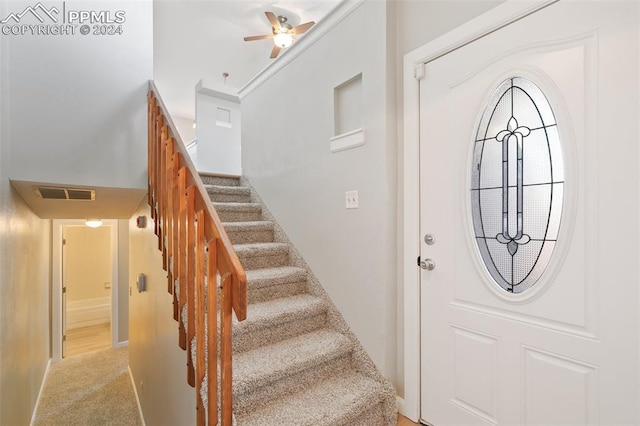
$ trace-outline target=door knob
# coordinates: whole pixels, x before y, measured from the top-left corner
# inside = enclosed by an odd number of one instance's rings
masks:
[[[434,270],[436,265],[434,260],[429,258],[425,259],[420,262],[420,267],[425,270],[431,271]]]

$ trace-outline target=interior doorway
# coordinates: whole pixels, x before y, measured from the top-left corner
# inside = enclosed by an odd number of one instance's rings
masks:
[[[102,226],[94,228],[87,226],[84,220],[53,220],[53,277],[52,302],[53,324],[52,329],[53,351],[53,360],[57,361],[63,358],[118,346],[118,220],[104,220]]]
[[[63,280],[63,326],[63,357],[70,357],[111,347],[112,261],[110,226],[91,227],[84,225],[64,225],[63,230],[62,264]]]

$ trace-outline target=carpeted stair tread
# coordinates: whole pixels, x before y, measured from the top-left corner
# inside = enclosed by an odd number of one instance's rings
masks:
[[[247,222],[226,222],[222,224],[227,232],[240,231],[258,231],[267,230],[271,231],[275,228],[273,222],[269,221],[251,221]]]
[[[248,222],[225,222],[223,225],[230,239],[233,244],[246,244],[253,243],[274,242],[274,224],[270,221],[250,221]]]
[[[284,243],[272,242],[267,243],[261,243],[239,244],[234,245],[234,249],[235,249],[239,256],[250,255],[254,256],[261,255],[268,255],[272,253],[276,254],[287,253],[289,252],[289,248],[288,244]]]
[[[237,202],[241,203],[250,202],[250,189],[246,187],[236,186],[204,185],[210,198],[214,202]]]
[[[201,172],[200,176],[204,184],[212,185],[229,186],[240,186],[240,178],[232,176],[220,176],[213,174],[202,174]]]
[[[233,327],[234,338],[242,334],[253,334],[270,327],[275,328],[279,325],[296,321],[298,322],[298,328],[304,328],[299,324],[307,318],[325,314],[327,310],[327,306],[320,298],[306,294],[302,294],[249,305],[247,319],[242,322],[237,322],[234,317],[234,329]]]
[[[233,331],[240,333],[253,332],[258,329],[296,320],[300,320],[307,316],[317,315],[326,312],[327,306],[320,298],[308,294],[304,294],[272,300],[265,302],[252,304],[248,306],[248,312],[246,321],[239,322],[234,318]]]
[[[301,294],[292,296],[273,299],[259,303],[248,304],[247,320],[238,323],[234,318],[233,330],[234,352],[238,353],[254,349],[260,346],[268,345],[323,328],[327,326],[327,315],[328,306],[322,299],[308,294]]]
[[[238,222],[259,221],[262,217],[262,209],[261,204],[257,203],[237,202],[213,202],[213,205],[217,212],[220,219],[223,223],[234,222]]]
[[[306,269],[289,266],[281,266],[283,267],[246,270],[247,277],[248,291],[247,295],[249,304],[257,303],[307,293],[307,274]]]
[[[243,394],[249,393],[254,389],[262,387],[300,372],[314,368],[314,366],[324,364],[351,353],[352,345],[348,338],[338,332],[328,329],[322,329],[286,340],[235,355],[233,367],[233,390],[236,400]]]
[[[228,186],[208,184],[204,184],[204,185],[208,192],[220,193],[233,194],[250,195],[250,188],[241,186]]]
[[[347,376],[335,376],[316,384],[309,388],[303,388],[297,393],[273,402],[259,409],[250,412],[237,418],[238,424],[245,426],[276,426],[285,425],[308,426],[343,426],[356,424],[362,413],[370,410],[372,406],[381,403],[380,396],[384,394],[384,389],[382,385],[358,373],[354,373]]]
[[[299,267],[289,266],[282,266],[280,267],[259,269],[246,271],[247,282],[250,287],[255,288],[269,287],[274,285],[298,282],[306,280],[307,276],[305,269]]]
[[[254,212],[261,212],[261,205],[258,203],[246,203],[224,202],[213,202],[214,208],[215,206],[216,211],[223,211]]]
[[[234,247],[243,267],[247,270],[252,270],[276,266],[284,266],[288,264],[289,258],[289,245],[285,243],[280,243],[270,242],[266,243],[234,244]]]

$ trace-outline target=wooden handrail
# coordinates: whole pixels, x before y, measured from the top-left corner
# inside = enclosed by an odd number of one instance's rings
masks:
[[[247,315],[246,274],[217,214],[172,119],[153,81],[151,81],[148,97],[148,198],[164,269],[167,273],[168,292],[173,295],[173,316],[178,322],[178,342],[180,347],[187,351],[187,382],[196,388],[196,419],[199,426],[216,425],[219,418],[222,426],[232,425],[232,311],[240,322]],[[203,401],[201,392],[205,373],[208,377],[207,404]],[[195,355],[191,346],[195,338]],[[220,289],[220,300],[217,293]],[[220,395],[220,411],[218,405]]]

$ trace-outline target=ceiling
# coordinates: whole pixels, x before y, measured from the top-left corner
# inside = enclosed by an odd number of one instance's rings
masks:
[[[154,79],[166,104],[172,115],[193,119],[195,115],[195,85],[203,78],[205,87],[234,94],[257,73],[273,61],[269,57],[273,44],[272,40],[244,42],[243,36],[269,34],[272,28],[263,12],[271,11],[278,15],[284,15],[293,26],[310,21],[318,22],[343,0],[294,0],[272,1],[234,0],[155,0],[154,5]],[[225,83],[223,75],[226,71],[229,75]]]

